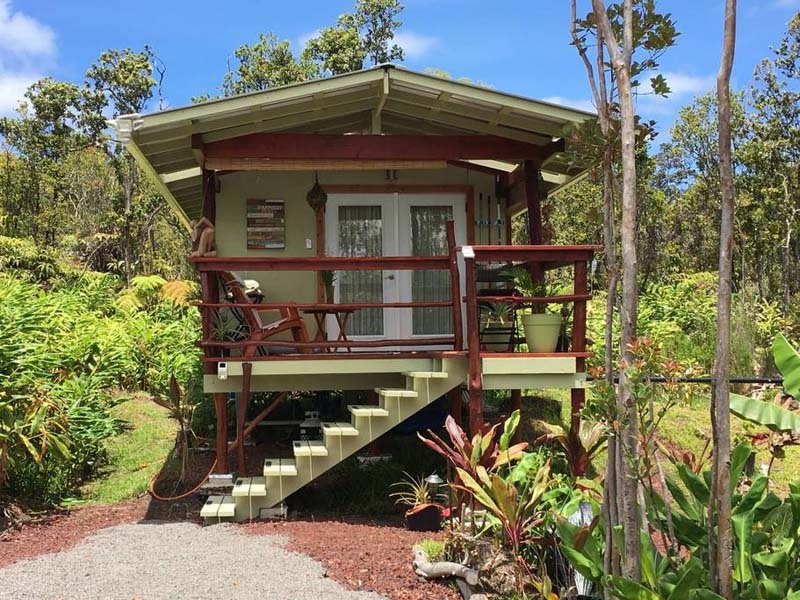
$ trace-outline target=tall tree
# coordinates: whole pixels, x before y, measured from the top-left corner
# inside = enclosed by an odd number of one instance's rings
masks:
[[[223,95],[227,96],[269,89],[309,79],[313,74],[313,68],[305,62],[296,60],[291,50],[289,40],[281,40],[273,33],[261,34],[254,44],[245,44],[234,50],[234,57],[238,64],[232,69],[230,65],[224,77],[221,89]]]
[[[731,105],[730,80],[735,50],[736,26],[736,0],[725,0],[725,21],[721,61],[717,79],[717,89],[719,144],[719,173],[721,204],[717,333],[714,396],[711,405],[711,413],[713,444],[713,477],[709,521],[710,534],[715,531],[712,523],[716,523],[716,539],[710,535],[711,579],[715,591],[729,600],[733,600],[733,537],[731,517],[730,472],[730,416],[729,393],[731,294],[733,261],[732,256],[735,197],[733,174],[731,134]]]
[[[623,362],[632,363],[633,357],[630,348],[636,339],[636,325],[638,305],[638,268],[636,254],[637,188],[636,171],[636,137],[631,68],[633,49],[633,0],[624,0],[622,7],[622,41],[617,38],[603,0],[592,0],[593,10],[602,38],[602,43],[608,52],[618,88],[622,174],[621,223],[622,282],[621,325],[621,354]],[[630,579],[639,581],[641,574],[639,532],[640,522],[637,479],[623,471],[618,492],[623,496],[621,521],[625,543],[625,559],[622,566],[622,573]],[[619,398],[620,412],[626,419],[626,426],[622,432],[623,454],[633,469],[638,465],[638,421],[635,401],[624,367],[619,372]]]
[[[367,55],[367,51],[359,30],[359,22],[355,15],[349,13],[340,16],[335,26],[325,28],[315,37],[309,40],[303,52],[303,57],[310,63],[316,65],[322,75],[334,75],[362,69]]]
[[[598,112],[600,132],[581,132],[585,137],[599,139],[601,152],[600,160],[603,184],[603,228],[608,274],[608,294],[606,312],[605,345],[606,377],[613,384],[613,327],[618,281],[615,204],[616,179],[614,170],[617,157],[621,155],[623,176],[621,233],[623,269],[622,333],[620,343],[620,355],[630,363],[629,345],[635,340],[638,293],[636,250],[637,203],[636,198],[637,182],[636,167],[637,120],[633,107],[633,96],[639,85],[639,75],[657,70],[660,55],[674,43],[678,34],[670,15],[657,13],[654,2],[627,1],[607,7],[602,1],[592,0],[592,12],[582,19],[577,16],[577,2],[572,0],[571,31],[572,41],[585,67],[594,102]],[[621,372],[617,413],[625,417],[611,420],[626,426],[609,440],[609,456],[606,469],[604,510],[608,525],[606,543],[605,572],[617,574],[620,570],[619,557],[626,556],[623,572],[634,580],[639,578],[639,523],[636,476],[638,468],[637,453],[638,435],[635,402],[626,382],[623,368]],[[653,75],[650,81],[653,93],[664,95],[670,91],[662,75]],[[612,530],[617,523],[623,523],[626,548],[616,548]],[[595,57],[589,57],[588,42],[592,35],[595,39]],[[642,55],[634,59],[636,50],[643,50]],[[621,32],[622,40],[616,38]]]
[[[131,49],[117,50],[113,49],[102,53],[97,62],[90,67],[86,74],[86,88],[88,96],[94,98],[94,107],[101,108],[109,105],[114,116],[142,113],[153,94],[154,87],[157,82],[153,75],[153,61],[156,54],[148,45],[141,52],[135,52]],[[136,166],[132,155],[127,154],[124,167],[120,177],[124,193],[123,232],[123,257],[126,282],[130,283],[133,274],[132,261],[132,223],[133,219],[132,202],[135,184]]]
[[[371,60],[373,65],[391,62],[397,60],[401,62],[404,58],[404,50],[396,44],[392,43],[397,29],[403,24],[397,17],[404,9],[399,0],[357,0],[355,8],[355,17],[360,29],[363,30],[363,46],[367,57]]]

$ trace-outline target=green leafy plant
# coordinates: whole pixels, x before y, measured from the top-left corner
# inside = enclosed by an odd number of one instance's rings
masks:
[[[395,503],[407,506],[411,509],[419,509],[419,507],[433,505],[441,507],[447,500],[447,495],[441,492],[434,493],[431,485],[426,481],[424,476],[415,477],[404,471],[405,479],[391,485],[399,489],[399,491],[391,493],[390,497],[395,498]]]
[[[468,473],[473,479],[477,477],[477,470],[479,466],[489,473],[496,472],[500,467],[507,465],[520,459],[528,445],[526,441],[512,445],[511,441],[519,423],[520,416],[519,411],[515,411],[503,424],[496,424],[484,431],[476,433],[471,439],[449,414],[446,420],[445,427],[451,442],[447,443],[429,429],[427,438],[418,433],[419,439],[427,446],[450,462],[455,469]]]

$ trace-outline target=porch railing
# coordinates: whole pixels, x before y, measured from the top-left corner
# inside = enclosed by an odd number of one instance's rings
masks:
[[[201,282],[201,300],[198,305],[202,315],[202,338],[199,343],[205,352],[206,373],[213,373],[217,362],[243,360],[235,356],[222,356],[221,350],[233,351],[255,346],[266,347],[288,347],[305,350],[363,349],[349,356],[364,357],[390,352],[394,355],[413,354],[419,357],[424,351],[411,349],[435,346],[446,346],[446,352],[468,355],[470,364],[470,389],[479,387],[481,376],[480,368],[481,348],[478,309],[478,302],[509,302],[518,306],[547,303],[574,303],[571,352],[581,369],[586,355],[586,304],[590,297],[587,284],[587,266],[598,246],[456,246],[453,225],[451,221],[447,226],[448,254],[433,256],[320,257],[193,257],[188,259],[198,270]],[[218,274],[227,271],[264,272],[297,271],[420,271],[425,270],[449,271],[451,296],[446,300],[431,301],[348,303],[332,304],[320,302],[313,303],[275,302],[248,304],[220,301]],[[253,340],[226,341],[215,338],[213,330],[214,314],[223,309],[276,310],[289,307],[299,310],[446,308],[450,309],[453,335],[399,339],[382,339],[335,341],[327,339],[310,341],[282,340]],[[559,267],[574,266],[574,288],[572,294],[546,297],[528,297],[478,294],[477,263],[522,264],[536,273]],[[289,356],[306,359],[344,357],[342,353],[316,354],[299,352]],[[465,295],[461,296],[461,275],[458,264],[459,253],[464,256]],[[250,356],[247,361],[287,359],[284,355]],[[462,323],[462,305],[465,310],[466,323]],[[526,353],[532,356],[547,356],[542,354]],[[492,353],[499,357],[505,353]]]

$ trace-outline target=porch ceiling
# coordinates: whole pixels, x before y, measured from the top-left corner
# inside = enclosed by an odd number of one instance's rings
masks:
[[[332,134],[359,133],[447,135],[484,134],[532,144],[544,145],[563,136],[570,126],[597,116],[590,113],[411,71],[391,65],[382,65],[371,69],[159,112],[137,118],[128,148],[184,222],[199,217],[201,209],[201,159],[192,144],[214,142],[256,133],[270,132]],[[543,165],[545,183],[551,191],[557,189],[583,173],[587,167],[564,154],[556,154]],[[512,171],[517,165],[512,162],[490,161],[497,170]]]

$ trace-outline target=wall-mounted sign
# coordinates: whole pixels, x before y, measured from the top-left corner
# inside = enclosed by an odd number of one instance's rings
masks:
[[[282,199],[247,199],[247,249],[282,249],[286,247],[285,228],[285,205]]]

